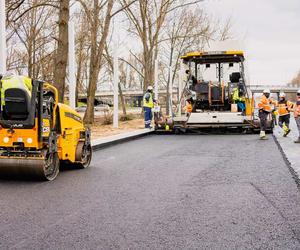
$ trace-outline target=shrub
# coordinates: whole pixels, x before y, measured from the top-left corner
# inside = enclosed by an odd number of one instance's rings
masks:
[[[109,111],[104,111],[103,122],[102,120],[102,125],[109,125],[113,123],[113,114],[112,112],[108,110]]]

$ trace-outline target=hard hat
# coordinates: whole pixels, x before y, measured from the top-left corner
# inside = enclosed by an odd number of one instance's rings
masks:
[[[297,94],[299,94],[300,96],[300,89],[298,89]]]
[[[263,93],[269,93],[270,95],[270,90],[269,89],[265,89],[264,88]]]
[[[284,92],[280,92],[279,97],[282,98],[286,96]]]
[[[147,88],[147,90],[152,91],[153,89],[153,88],[150,84]]]

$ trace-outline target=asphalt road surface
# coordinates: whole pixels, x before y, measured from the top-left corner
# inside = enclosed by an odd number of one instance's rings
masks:
[[[92,166],[88,169],[67,171],[62,172],[56,181],[43,183],[24,181],[0,181],[0,249],[300,249],[300,195],[299,190],[273,139],[266,141],[259,141],[256,135],[220,135],[198,136],[185,135],[175,136],[154,135],[98,151],[94,155]]]

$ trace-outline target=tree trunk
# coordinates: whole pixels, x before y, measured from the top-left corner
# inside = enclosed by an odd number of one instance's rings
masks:
[[[144,86],[143,90],[146,91],[146,90],[149,85],[153,85],[154,81],[154,66],[153,53],[151,52],[145,52],[144,55],[144,64],[145,62],[144,69]]]
[[[84,117],[84,121],[87,126],[92,125],[94,121],[94,108],[95,92],[96,94],[98,76],[101,68],[101,64],[104,50],[109,30],[111,19],[111,13],[114,2],[114,0],[109,0],[107,4],[107,10],[105,16],[105,20],[103,26],[103,30],[101,38],[99,45],[97,42],[98,30],[100,26],[98,16],[99,18],[99,7],[98,0],[94,0],[94,7],[93,20],[91,34],[91,46],[90,69],[90,79],[88,88],[87,99],[87,108]]]
[[[59,15],[59,19],[58,23],[59,27],[59,32],[58,43],[55,57],[54,80],[54,84],[60,94],[59,97],[59,101],[62,102],[64,101],[65,84],[66,76],[67,65],[68,55],[68,32],[69,12],[69,8],[70,0],[60,0]]]
[[[172,103],[170,103],[170,98],[172,94],[173,93],[170,93],[171,76],[172,64],[173,56],[173,52],[174,48],[172,46],[171,48],[169,64],[168,78],[167,82],[167,86],[166,93],[167,91],[166,102],[166,112],[169,116],[170,115],[172,114],[171,110],[172,112]],[[171,104],[171,108],[170,106]]]
[[[97,88],[98,71],[94,65],[90,70],[90,77],[87,95],[87,108],[84,116],[84,120],[85,124],[90,125],[92,125],[94,121],[94,105],[96,88]]]

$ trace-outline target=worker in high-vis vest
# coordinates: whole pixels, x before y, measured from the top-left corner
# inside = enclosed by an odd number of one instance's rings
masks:
[[[1,106],[4,106],[5,104],[5,91],[8,89],[13,88],[17,88],[24,89],[29,95],[31,98],[32,85],[32,81],[30,78],[23,76],[5,76],[1,78]]]
[[[154,107],[154,103],[155,105],[156,101],[153,96],[153,87],[149,85],[145,94],[143,98],[143,104],[144,114],[144,118],[145,128],[151,128],[152,114],[152,110]]]
[[[242,111],[240,112],[244,113],[246,109],[245,102],[245,98],[242,94],[239,88],[237,87],[233,89],[232,94],[232,99],[233,103],[237,104],[238,108],[238,111]]]
[[[263,92],[263,94],[260,98],[260,102],[258,104],[259,111],[260,125],[260,139],[267,139],[265,131],[266,131],[267,123],[267,119],[269,115],[272,111],[271,104],[277,104],[271,99],[270,98],[270,91],[269,89],[265,89]]]
[[[284,92],[281,92],[279,95],[279,100],[277,103],[277,110],[279,118],[278,120],[278,124],[283,130],[283,136],[286,137],[290,132],[291,131],[289,127],[290,121],[290,111],[293,109],[294,103],[291,102],[286,99],[286,96]]]
[[[193,100],[194,99],[190,98],[186,100],[186,104],[185,109],[187,117],[188,115],[189,117],[192,112],[193,110],[193,102],[192,104]]]
[[[299,135],[298,133],[298,138],[295,142],[294,140],[295,143],[300,143],[300,88],[297,92],[297,101],[294,107],[294,117],[297,125],[298,131]]]

